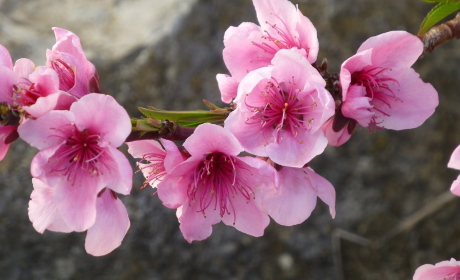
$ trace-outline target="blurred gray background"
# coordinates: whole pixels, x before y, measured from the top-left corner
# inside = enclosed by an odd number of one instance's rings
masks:
[[[222,224],[215,225],[213,235],[205,241],[189,244],[182,238],[174,211],[164,207],[150,189],[140,190],[143,180],[141,174],[135,175],[132,196],[121,197],[130,214],[131,226],[121,246],[109,255],[97,258],[86,254],[84,248],[85,233],[64,234],[48,232],[42,235],[34,230],[28,218],[27,209],[32,186],[29,165],[37,151],[20,140],[12,144],[6,159],[0,163],[0,279],[341,279],[411,279],[415,269],[421,264],[438,262],[453,257],[460,258],[460,197],[444,203],[440,210],[422,219],[415,227],[396,236],[379,250],[342,240],[340,254],[332,248],[332,233],[342,229],[375,241],[422,207],[430,206],[439,195],[447,191],[459,172],[446,167],[450,155],[460,141],[460,40],[442,46],[414,65],[424,81],[432,83],[440,94],[440,104],[435,113],[425,124],[414,130],[397,132],[384,130],[371,135],[366,129],[358,130],[346,144],[338,148],[328,147],[325,153],[313,160],[311,166],[335,186],[337,193],[337,217],[332,221],[325,205],[320,202],[310,218],[301,225],[285,228],[272,221],[261,239],[248,236]],[[227,72],[222,60],[223,34],[230,25],[236,26],[245,21],[257,22],[251,0],[140,0],[124,1],[0,0],[0,43],[9,49],[14,61],[22,57],[30,57],[39,65],[45,62],[45,50],[54,44],[53,25],[68,29],[79,35],[87,56],[97,67],[104,93],[113,95],[128,111],[131,116],[140,117],[137,107],[150,105],[162,109],[204,109],[203,98],[222,106],[214,75]],[[355,53],[361,43],[369,37],[393,30],[405,30],[415,34],[423,18],[433,5],[417,0],[294,0],[317,28],[320,45],[319,61],[327,56],[331,72],[338,72],[343,61]],[[337,274],[334,256],[343,260],[343,271]]]

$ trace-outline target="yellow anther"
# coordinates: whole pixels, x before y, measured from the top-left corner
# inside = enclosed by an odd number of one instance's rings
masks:
[[[77,161],[78,159],[78,157],[74,157],[74,159],[72,160]]]

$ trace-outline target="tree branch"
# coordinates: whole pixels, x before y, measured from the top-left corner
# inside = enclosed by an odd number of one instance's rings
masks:
[[[451,40],[460,38],[460,13],[458,13],[455,18],[442,24],[433,27],[425,33],[418,36],[423,43],[424,47],[423,54],[419,57],[421,58],[427,53],[433,52],[435,48]]]

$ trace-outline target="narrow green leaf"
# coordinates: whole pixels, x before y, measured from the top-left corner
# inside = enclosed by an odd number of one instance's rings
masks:
[[[418,34],[420,35],[426,32],[438,22],[446,17],[452,13],[460,9],[460,0],[458,1],[443,1],[441,0],[442,3],[440,3],[433,8],[427,15],[425,18],[422,23]]]

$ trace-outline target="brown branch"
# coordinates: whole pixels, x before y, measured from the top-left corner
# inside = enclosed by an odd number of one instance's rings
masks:
[[[433,52],[435,48],[451,40],[460,38],[460,13],[458,13],[455,18],[442,24],[433,27],[425,33],[418,36],[423,43],[424,47],[423,54],[419,57],[421,58],[427,53]]]

